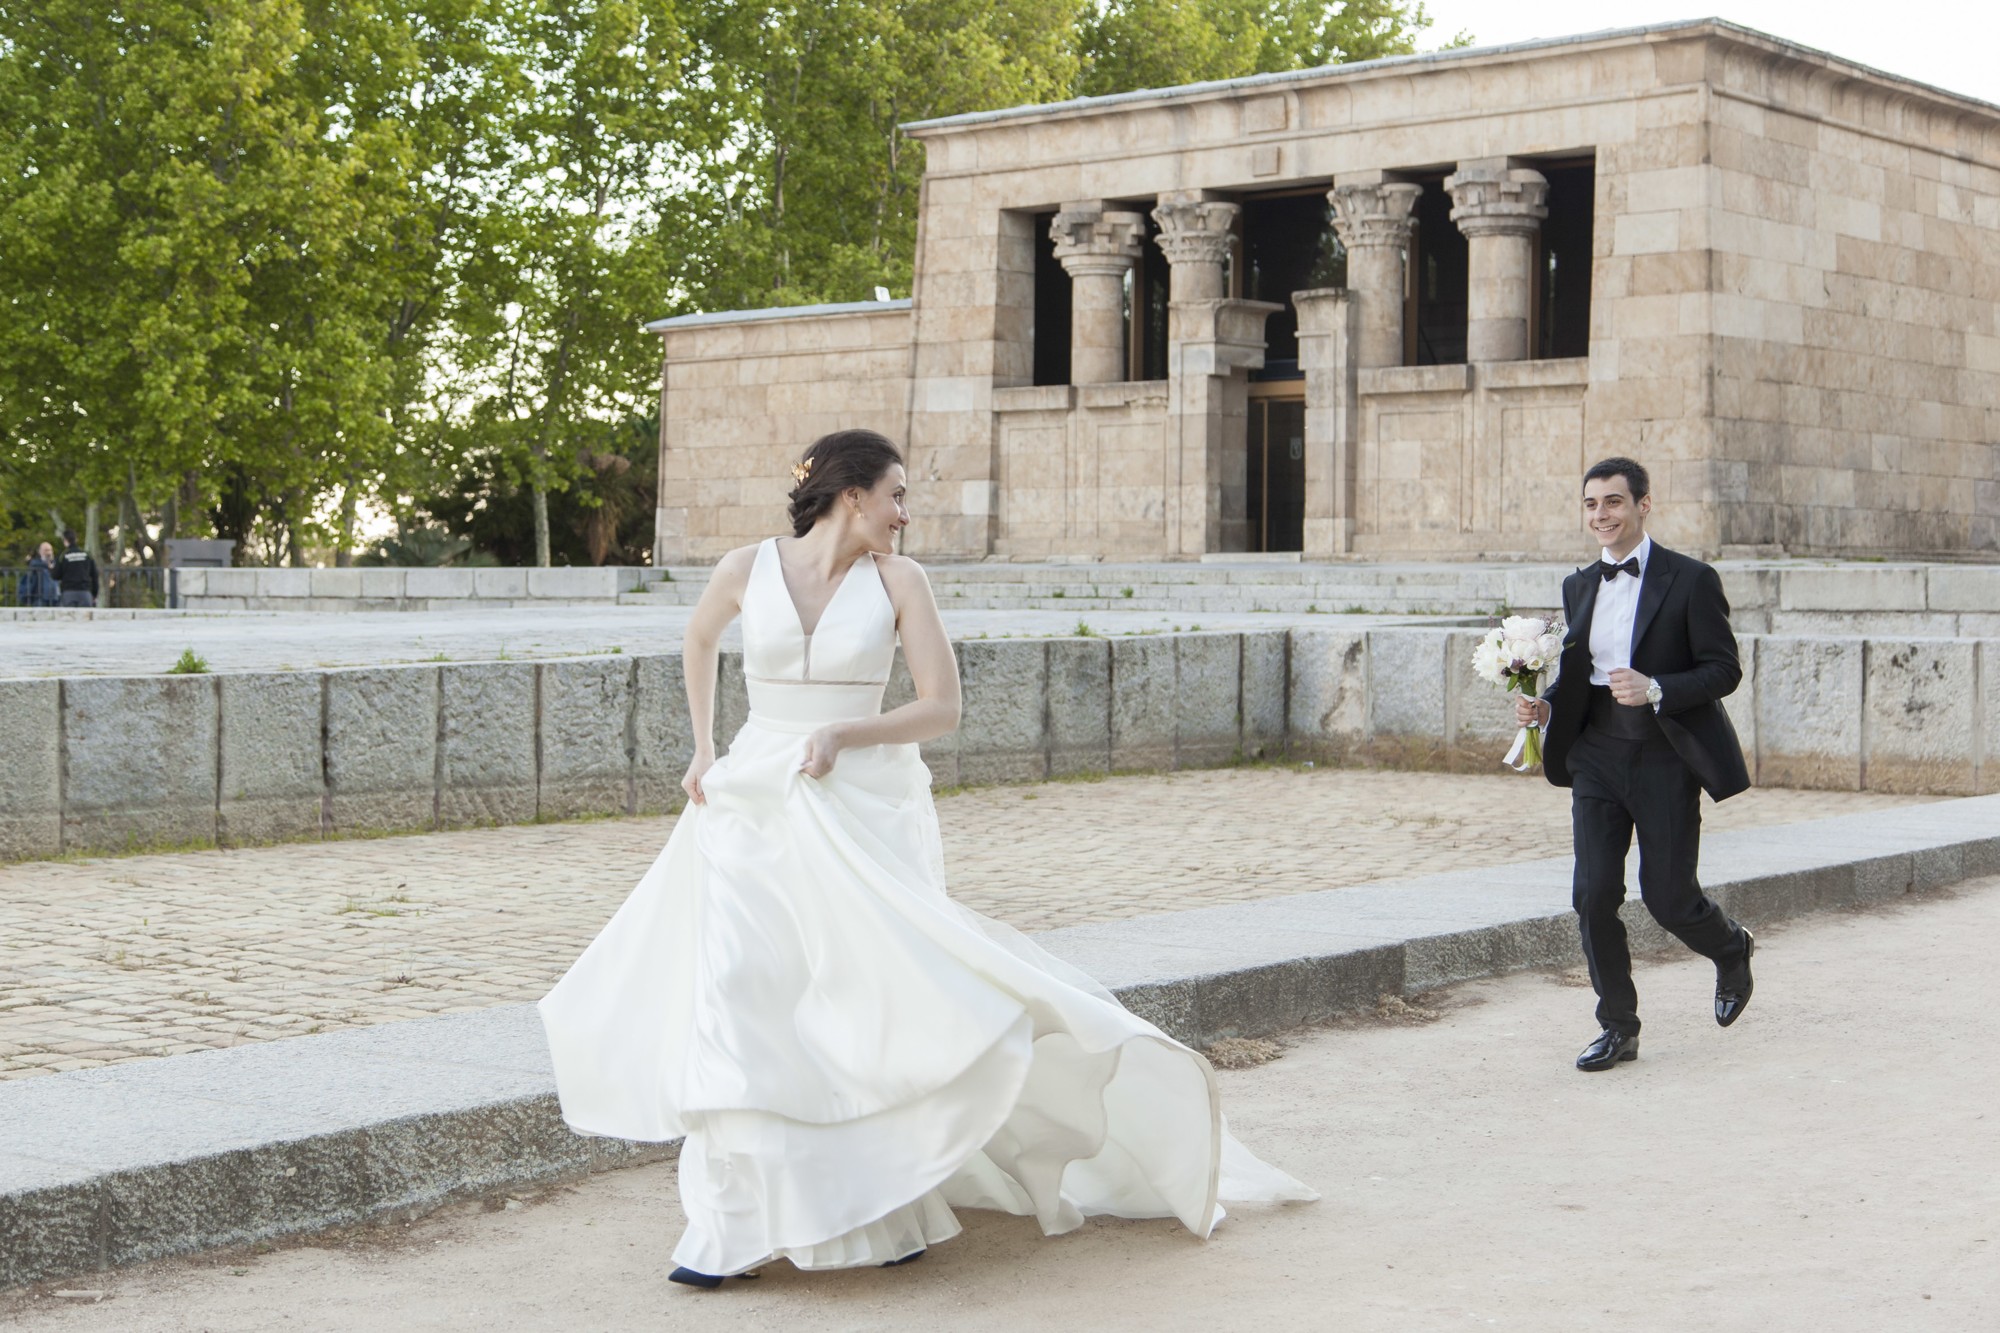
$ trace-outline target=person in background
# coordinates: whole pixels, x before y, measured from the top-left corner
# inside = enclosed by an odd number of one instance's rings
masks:
[[[56,606],[59,598],[59,590],[54,571],[54,551],[51,544],[44,541],[28,562],[25,572],[20,576],[17,586],[17,606],[37,608]]]
[[[99,575],[96,563],[89,553],[78,546],[74,531],[64,531],[65,549],[56,561],[56,575],[59,588],[58,606],[88,608],[95,606],[99,590]]]

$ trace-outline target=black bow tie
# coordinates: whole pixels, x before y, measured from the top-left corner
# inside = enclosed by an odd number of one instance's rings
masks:
[[[1607,562],[1600,562],[1600,572],[1604,581],[1608,583],[1613,580],[1621,573],[1628,573],[1636,577],[1641,576],[1641,568],[1638,558],[1634,556],[1619,564],[1611,564]]]

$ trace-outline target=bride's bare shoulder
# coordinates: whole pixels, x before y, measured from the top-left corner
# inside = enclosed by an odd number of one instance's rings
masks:
[[[723,555],[717,562],[710,578],[732,584],[746,582],[752,569],[761,543],[736,548]]]
[[[928,598],[932,596],[927,575],[923,567],[916,560],[897,554],[875,553],[874,558],[884,584],[899,605],[905,593]]]
[[[873,554],[883,578],[927,582],[927,576],[922,566],[913,558],[893,553],[874,552]]]

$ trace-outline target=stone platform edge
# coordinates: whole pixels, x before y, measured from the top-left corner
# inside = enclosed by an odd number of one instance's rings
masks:
[[[0,1084],[0,1288],[418,1212],[449,1202],[672,1156],[678,1147],[578,1137],[561,1124],[538,1020],[532,1005],[511,1006]],[[1575,927],[1567,906],[1568,860],[1552,859],[1050,931],[1036,941],[1111,986],[1131,1008],[1189,1044],[1283,1031],[1460,981],[1576,961]],[[1708,889],[1733,914],[1756,927],[1807,912],[1889,903],[2000,871],[2000,795],[1710,837]],[[1628,902],[1635,953],[1666,947],[1667,936]]]

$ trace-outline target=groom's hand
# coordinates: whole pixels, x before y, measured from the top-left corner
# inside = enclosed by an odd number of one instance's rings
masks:
[[[1650,678],[1630,668],[1620,668],[1612,671],[1609,676],[1609,687],[1614,698],[1619,704],[1631,707],[1649,706],[1647,692],[1652,682]]]
[[[1522,696],[1515,700],[1517,726],[1547,725],[1552,711],[1546,701],[1534,697]]]

